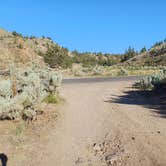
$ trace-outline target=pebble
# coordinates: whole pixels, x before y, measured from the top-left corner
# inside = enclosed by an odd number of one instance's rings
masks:
[[[135,137],[132,137],[132,140],[135,140]]]
[[[107,163],[112,164],[113,164],[118,161],[118,155],[115,154],[111,155],[111,154],[107,156],[106,155],[105,159]]]
[[[101,149],[100,145],[95,144],[97,145],[94,146],[94,150],[97,151],[101,151]]]

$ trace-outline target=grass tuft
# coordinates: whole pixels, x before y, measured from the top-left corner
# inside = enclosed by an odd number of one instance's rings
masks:
[[[50,94],[45,98],[44,98],[43,102],[48,103],[57,104],[63,101],[65,101],[57,94]]]

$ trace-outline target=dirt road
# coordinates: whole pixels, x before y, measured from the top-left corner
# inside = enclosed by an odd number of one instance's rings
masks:
[[[58,125],[53,133],[50,137],[50,141],[46,148],[48,156],[42,159],[41,165],[74,166],[74,165],[87,166],[122,165],[135,165],[148,166],[166,165],[166,123],[165,119],[160,117],[150,109],[144,107],[140,104],[141,100],[136,103],[132,104],[132,101],[122,102],[118,101],[119,97],[124,95],[124,92],[129,90],[132,84],[132,81],[115,81],[113,82],[108,82],[76,84],[63,85],[62,89],[62,93],[67,102],[61,109],[61,119],[58,123]]]
[[[91,83],[86,83],[64,84],[60,91],[67,102],[59,108],[60,113],[58,122],[55,127],[42,134],[48,138],[38,142],[38,144],[42,144],[42,148],[34,147],[36,154],[35,156],[31,156],[25,165],[32,166],[38,165],[43,166],[106,166],[110,165],[147,166],[166,166],[166,119],[160,116],[161,115],[145,105],[145,99],[135,94],[126,94],[126,91],[129,91],[133,81],[124,81],[120,81]]]

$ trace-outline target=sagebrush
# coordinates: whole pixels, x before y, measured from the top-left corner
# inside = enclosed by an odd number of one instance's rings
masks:
[[[8,79],[0,81],[0,119],[34,119],[40,111],[40,104],[43,100],[45,98],[51,94],[57,93],[56,92],[58,87],[60,86],[62,78],[61,76],[50,69],[48,68],[43,69],[32,66],[27,68],[21,69],[16,69],[14,75],[13,72],[13,67],[10,72],[11,76]]]
[[[153,90],[158,88],[162,88],[161,86],[165,84],[166,76],[166,70],[164,67],[163,70],[159,73],[151,76],[147,76],[143,78],[138,82],[134,85],[141,90]]]

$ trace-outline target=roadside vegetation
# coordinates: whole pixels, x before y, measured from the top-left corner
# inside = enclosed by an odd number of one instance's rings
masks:
[[[166,68],[165,68],[162,70],[157,74],[150,76],[145,77],[140,80],[140,81],[135,84],[135,86],[136,88],[141,90],[142,91],[153,91],[157,92],[156,91],[160,93],[165,93],[166,87]]]
[[[32,65],[32,66],[22,69],[24,68],[16,68],[13,63],[12,65],[11,63],[10,70],[10,77],[1,80],[0,83],[0,119],[3,120],[7,119],[10,120],[21,120],[19,119],[28,120],[34,120],[38,117],[36,116],[43,113],[43,111],[41,105],[42,101],[46,101],[47,103],[48,97],[49,99],[51,94],[53,100],[49,100],[49,104],[50,102],[57,103],[58,103],[58,88],[60,85],[62,80],[61,76],[50,69],[48,68],[40,68]],[[53,96],[55,95],[56,97]],[[56,102],[55,101],[56,98]]]
[[[162,69],[163,68],[162,66],[158,67],[150,66],[144,66],[140,67],[136,66],[116,66],[118,65],[110,66],[100,66],[84,67],[81,65],[76,65],[78,64],[74,65],[73,66],[71,69],[67,69],[61,70],[61,71],[64,76],[79,77],[97,77],[101,76],[108,77],[128,76],[146,76],[155,74],[159,73]]]

